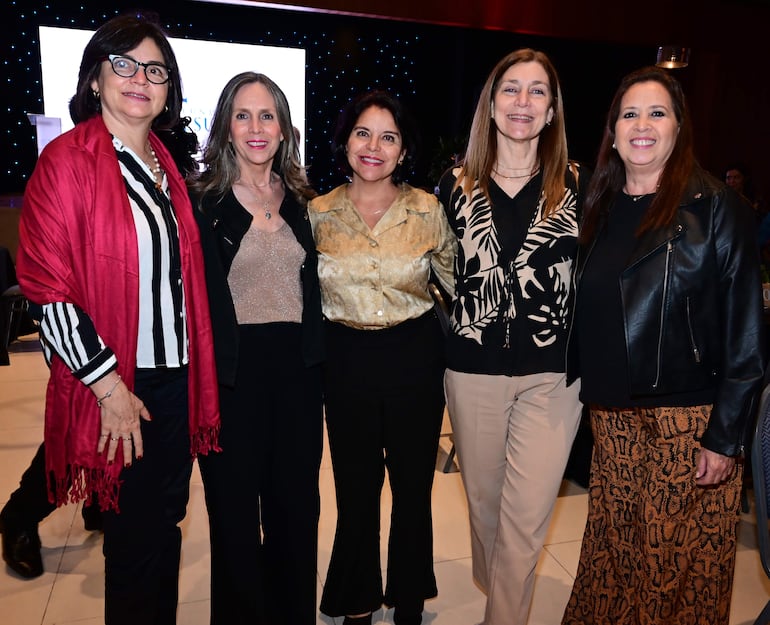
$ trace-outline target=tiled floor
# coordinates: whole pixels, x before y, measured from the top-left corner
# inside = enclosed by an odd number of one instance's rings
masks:
[[[102,622],[103,570],[100,535],[84,531],[77,506],[71,505],[58,509],[40,525],[46,574],[34,580],[22,580],[0,565],[0,624],[9,625],[95,625]],[[466,506],[459,472],[436,472],[434,494],[435,567],[440,595],[427,603],[423,623],[434,625],[472,625],[482,620],[484,599],[471,580],[469,534]],[[10,367],[0,367],[0,505],[7,500],[42,439],[42,415],[47,368],[31,336],[13,345]],[[586,494],[581,488],[565,481],[537,571],[537,582],[529,625],[558,625],[577,565],[581,535],[586,513]],[[178,623],[185,625],[208,625],[209,569],[207,523],[201,482],[197,470],[193,477],[189,512],[183,524],[184,536]],[[762,570],[756,550],[756,526],[752,514],[742,518],[730,625],[751,625],[770,597],[770,584]],[[334,489],[328,453],[324,455],[321,476],[322,513],[320,525],[319,592],[323,581],[331,550],[335,520]],[[387,488],[383,498],[383,542],[387,535],[389,496]],[[375,622],[392,623],[392,611],[376,613]],[[317,623],[329,625],[336,621],[319,614]],[[443,465],[445,454],[441,451],[438,461]],[[441,446],[448,447],[448,439],[444,438]]]

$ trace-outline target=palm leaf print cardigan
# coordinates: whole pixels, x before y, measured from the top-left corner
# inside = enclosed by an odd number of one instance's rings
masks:
[[[577,181],[579,166],[573,162],[566,172],[564,193],[555,212],[544,218],[545,201],[541,192],[543,176],[539,172],[514,198],[510,198],[490,180],[490,201],[475,184],[468,195],[454,185],[460,170],[456,168],[446,173],[439,184],[439,195],[459,244],[455,265],[456,293],[451,309],[451,331],[448,340],[448,367],[461,372],[500,375],[524,375],[547,372],[564,372],[567,336],[572,317],[574,298],[572,279],[572,267],[577,247],[580,199]],[[579,189],[586,186],[583,175]],[[520,234],[514,233],[518,221]]]

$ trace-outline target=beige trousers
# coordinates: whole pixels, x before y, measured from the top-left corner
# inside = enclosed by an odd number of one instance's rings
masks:
[[[487,595],[484,625],[526,625],[534,586],[535,570],[583,408],[578,400],[579,380],[567,388],[564,373],[547,373],[513,377],[461,373],[447,369],[445,377],[445,390],[458,458],[469,507],[473,571],[474,578]]]

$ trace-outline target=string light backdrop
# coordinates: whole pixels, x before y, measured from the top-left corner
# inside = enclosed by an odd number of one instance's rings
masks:
[[[607,105],[619,78],[632,69],[648,63],[651,52],[647,47],[572,41],[518,33],[472,29],[452,26],[278,9],[185,1],[165,3],[157,12],[159,22],[171,37],[302,48],[306,51],[306,83],[305,156],[311,182],[321,194],[344,180],[332,165],[329,145],[338,111],[355,93],[381,87],[397,95],[418,119],[423,145],[410,183],[431,188],[448,155],[441,152],[444,146],[456,147],[466,135],[479,92],[488,72],[499,58],[514,49],[527,46],[544,50],[553,60],[560,74],[565,100],[571,156],[591,162],[600,137]],[[0,194],[20,195],[37,159],[35,131],[26,113],[43,113],[43,106],[38,29],[42,25],[94,30],[113,16],[136,10],[136,1],[112,0],[107,10],[101,0],[81,0],[76,3],[57,3],[38,0],[9,0],[3,17],[2,66],[4,122],[0,147]],[[212,67],[204,65],[180,68],[182,77],[215,71]],[[586,59],[603,58],[601,66],[586,66]],[[269,76],[281,85],[281,75]],[[216,68],[231,75],[237,72]]]

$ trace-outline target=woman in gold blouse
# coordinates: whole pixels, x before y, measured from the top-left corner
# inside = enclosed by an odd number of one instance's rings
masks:
[[[327,358],[324,373],[326,419],[335,480],[338,516],[335,540],[320,609],[329,616],[345,616],[344,625],[371,623],[371,613],[384,604],[395,607],[394,622],[398,625],[421,624],[424,600],[438,594],[432,564],[431,488],[444,405],[442,382],[444,369],[443,338],[428,289],[431,268],[444,287],[453,292],[453,261],[457,246],[437,197],[402,182],[415,155],[416,133],[404,107],[389,94],[381,91],[362,94],[348,104],[339,117],[333,144],[334,156],[351,181],[310,202],[309,213],[318,251],[323,313],[326,319]],[[380,498],[386,466],[393,496],[386,585],[383,593],[379,546]]]

